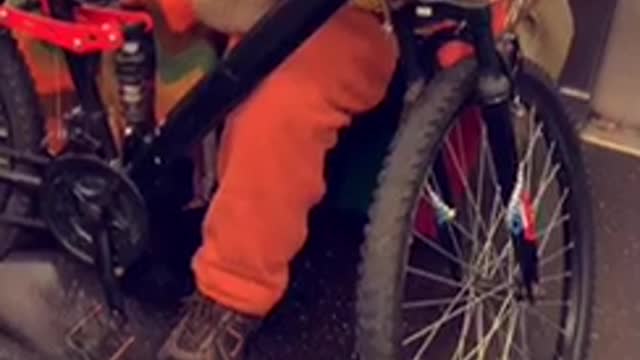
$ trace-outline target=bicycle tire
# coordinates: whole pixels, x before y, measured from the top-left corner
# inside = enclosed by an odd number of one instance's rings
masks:
[[[370,221],[366,231],[366,240],[361,250],[360,278],[357,291],[357,332],[356,351],[362,360],[377,360],[400,359],[401,328],[402,316],[400,306],[405,285],[403,271],[405,262],[409,254],[409,234],[416,197],[423,183],[426,169],[435,161],[437,148],[443,137],[452,126],[459,111],[472,99],[477,78],[475,61],[468,60],[452,68],[438,73],[412,107],[405,112],[400,129],[392,143],[379,178],[379,183],[369,215]],[[551,81],[537,65],[524,61],[515,82],[518,89],[522,90],[524,96],[534,97],[554,114],[555,119],[544,123],[558,142],[559,153],[568,168],[572,194],[587,194],[586,176],[582,160],[578,139]],[[591,319],[594,272],[593,228],[590,198],[586,195],[582,197],[572,196],[571,211],[576,212],[579,218],[580,244],[577,251],[579,275],[576,295],[577,305],[575,335],[570,346],[570,355],[563,358],[573,360],[583,360],[587,357]]]
[[[44,122],[34,84],[31,74],[16,41],[8,29],[1,29],[0,34],[0,95],[0,120],[4,122],[6,137],[2,141],[15,150],[34,153],[40,153],[44,130]],[[0,183],[0,214],[16,216],[29,216],[33,214],[35,202],[33,194],[10,184]],[[25,234],[21,228],[0,224],[0,233],[2,237],[0,241],[0,259],[7,255],[19,238]],[[34,167],[27,164],[20,164],[10,160],[4,165],[18,171],[33,174],[37,171]]]

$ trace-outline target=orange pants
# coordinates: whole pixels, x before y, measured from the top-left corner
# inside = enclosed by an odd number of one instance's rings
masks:
[[[264,315],[280,300],[288,284],[290,262],[302,246],[307,235],[307,219],[310,209],[320,201],[325,191],[324,174],[325,155],[336,143],[339,130],[349,125],[353,115],[371,109],[383,99],[396,65],[397,48],[392,35],[384,32],[374,15],[347,6],[337,14],[260,85],[247,100],[230,114],[222,141],[219,165],[220,186],[210,206],[203,229],[204,242],[194,258],[193,265],[199,290],[222,304],[247,314]]]

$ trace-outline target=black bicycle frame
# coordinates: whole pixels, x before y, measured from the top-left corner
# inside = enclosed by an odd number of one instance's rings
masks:
[[[80,134],[80,141],[69,142],[104,157],[108,161],[122,164],[147,201],[164,198],[155,190],[172,161],[186,154],[189,147],[205,136],[208,132],[222,124],[227,113],[246,97],[257,84],[280,64],[347,2],[347,0],[282,0],[265,16],[221,62],[214,71],[209,74],[184,97],[169,115],[165,125],[153,133],[143,137],[134,150],[123,155],[124,165],[117,157],[114,140],[109,128],[105,108],[100,98],[95,79],[101,55],[80,56],[66,52],[66,58],[80,104],[69,125],[69,135]],[[503,200],[507,201],[514,184],[517,168],[517,160],[508,104],[511,91],[508,71],[498,53],[491,29],[491,7],[469,9],[443,4],[434,4],[433,21],[437,22],[446,18],[469,24],[461,35],[475,46],[478,63],[478,95],[482,100],[484,117],[491,139],[492,148],[499,171]],[[406,12],[394,12],[393,23],[401,51],[401,63],[409,86],[422,81],[424,74],[412,57],[417,57],[413,34],[410,27],[411,15]],[[52,2],[52,14],[55,18],[70,21],[74,6],[78,5],[77,0],[57,0]],[[40,178],[0,170],[0,179],[29,187],[39,187]],[[48,163],[48,159],[20,153],[0,146],[0,154],[31,162]]]
[[[124,154],[124,167],[148,203],[160,197],[156,185],[174,160],[184,155],[188,149],[213,129],[222,124],[227,114],[237,105],[268,75],[345,4],[349,0],[282,0],[245,35],[240,43],[218,64],[217,68],[190,90],[169,115],[165,125],[150,136],[145,136],[132,153]],[[475,49],[478,65],[477,94],[483,106],[483,116],[489,133],[491,146],[499,176],[503,201],[505,206],[514,187],[517,170],[517,156],[509,106],[511,84],[508,71],[498,53],[491,26],[491,8],[465,9],[441,4],[444,15],[468,24],[467,33]],[[69,129],[71,134],[80,134],[82,141],[71,142],[98,153],[108,161],[116,159],[117,153],[114,140],[109,128],[105,108],[100,98],[95,78],[101,57],[100,53],[82,57],[66,51],[65,55],[80,104],[80,112],[74,117]],[[397,13],[393,19],[400,48],[408,85],[422,81],[424,77],[415,60],[417,56],[411,28],[407,27],[407,13]],[[71,21],[76,0],[54,0],[51,13],[55,18]],[[0,178],[32,184],[5,174],[0,173]],[[10,220],[17,225],[22,219],[5,219],[4,223]]]
[[[255,86],[279,65],[348,1],[344,0],[282,0],[263,18],[221,62],[216,69],[197,84],[170,113],[164,126],[131,154],[126,154],[125,159],[132,159],[126,166],[126,170],[147,199],[153,197],[154,184],[173,160],[182,155],[195,143],[223,122],[226,114],[245,98]],[[106,113],[98,95],[95,76],[100,54],[81,57],[67,52],[66,56],[73,81],[77,89],[82,111],[81,125],[89,134],[103,142],[102,154],[113,159],[115,152],[113,138],[108,132]],[[503,72],[496,52],[490,25],[490,9],[467,10],[445,5],[441,9],[448,16],[472,23],[470,27],[480,66],[484,73],[493,76],[499,75]],[[53,10],[53,17],[69,20],[74,0],[59,0]],[[405,54],[412,47],[406,34],[397,34],[405,57],[415,56],[415,49]],[[491,89],[499,91],[498,97],[503,98],[508,89]],[[410,80],[419,78],[412,66]]]

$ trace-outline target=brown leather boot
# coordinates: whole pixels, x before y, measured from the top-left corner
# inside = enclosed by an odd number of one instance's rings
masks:
[[[172,332],[158,354],[159,360],[240,360],[245,359],[246,345],[247,338],[259,327],[260,319],[241,314],[204,297],[197,292],[187,304],[186,313]]]

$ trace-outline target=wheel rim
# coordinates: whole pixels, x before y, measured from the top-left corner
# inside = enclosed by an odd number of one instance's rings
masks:
[[[535,106],[530,107],[518,105],[515,124],[524,186],[532,196],[533,207],[538,218],[536,229],[539,238],[540,270],[540,299],[533,305],[523,299],[519,271],[505,224],[506,210],[496,190],[495,168],[492,163],[484,125],[471,112],[463,114],[464,120],[450,129],[441,142],[440,159],[428,170],[424,187],[414,212],[414,222],[417,226],[412,232],[405,270],[405,298],[402,304],[404,332],[402,342],[404,359],[451,359],[455,360],[488,359],[552,359],[569,357],[576,332],[576,312],[579,305],[578,286],[576,239],[572,238],[572,218],[569,214],[570,193],[564,167],[560,161],[557,143],[549,139],[548,132]],[[442,223],[440,227],[452,241],[446,246],[437,235],[437,216]],[[442,189],[438,184],[444,172],[452,189]],[[467,134],[482,134],[475,144]],[[474,147],[479,155],[473,156],[469,149]]]

